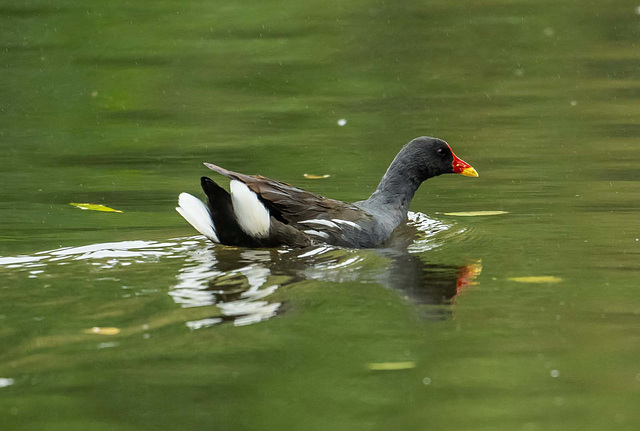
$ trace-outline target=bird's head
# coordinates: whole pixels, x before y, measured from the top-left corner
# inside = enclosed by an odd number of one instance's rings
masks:
[[[448,143],[443,140],[436,138],[423,136],[414,139],[406,145],[403,152],[409,163],[420,167],[420,171],[424,175],[424,179],[447,173],[455,173],[471,177],[479,177],[478,173],[474,168],[454,154]]]

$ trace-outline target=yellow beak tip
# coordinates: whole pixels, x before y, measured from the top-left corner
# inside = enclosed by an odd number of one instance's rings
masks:
[[[465,168],[461,173],[461,175],[467,176],[470,177],[479,177],[479,175],[476,170],[472,167],[467,167],[469,168]]]

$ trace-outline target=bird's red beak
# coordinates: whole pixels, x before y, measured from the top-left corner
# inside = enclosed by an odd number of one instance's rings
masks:
[[[453,172],[466,176],[473,177],[477,177],[479,176],[476,170],[470,165],[464,161],[460,159],[454,154],[452,150],[451,151],[453,156],[453,160],[452,164]]]

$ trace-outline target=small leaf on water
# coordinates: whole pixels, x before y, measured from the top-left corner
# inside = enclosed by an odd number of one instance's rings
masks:
[[[400,370],[411,369],[416,367],[416,363],[413,361],[406,361],[404,362],[395,362],[373,363],[367,363],[366,366],[367,369],[375,371],[391,371]]]
[[[464,216],[468,217],[477,216],[488,216],[505,214],[509,213],[506,211],[471,211],[467,212],[451,212],[443,213],[444,215],[451,216]]]
[[[105,212],[112,212],[123,213],[123,211],[114,209],[103,205],[98,204],[82,203],[70,203],[70,206],[71,205],[84,210],[89,210]]]
[[[328,174],[320,175],[306,174],[306,172],[303,176],[308,179],[321,179],[328,178],[331,176]]]
[[[560,277],[552,276],[526,276],[524,277],[512,277],[508,278],[509,280],[522,283],[534,283],[541,284],[558,283],[564,280]]]
[[[116,335],[120,333],[120,329],[115,327],[94,327],[92,328],[83,330],[83,333],[88,334],[110,335]]]

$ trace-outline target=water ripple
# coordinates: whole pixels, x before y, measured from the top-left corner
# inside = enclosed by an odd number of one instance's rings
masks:
[[[463,267],[444,267],[424,264],[420,256],[465,233],[465,229],[432,219],[420,213],[410,213],[407,225],[398,230],[386,248],[362,250],[348,249],[324,245],[305,249],[244,249],[214,245],[201,236],[170,239],[166,241],[129,241],[102,243],[76,247],[66,247],[24,255],[0,258],[0,270],[26,272],[29,278],[40,278],[56,267],[70,264],[69,271],[78,265],[89,264],[104,271],[136,264],[161,262],[165,259],[181,259],[182,265],[177,271],[175,284],[169,288],[168,294],[177,305],[183,308],[217,307],[218,313],[203,319],[185,322],[187,327],[194,330],[227,322],[239,326],[256,323],[272,318],[282,311],[282,302],[271,299],[281,286],[303,280],[319,280],[337,282],[377,283],[399,291],[420,303],[434,304],[449,300],[460,292],[460,274],[468,276]],[[100,280],[110,279],[106,273]]]

